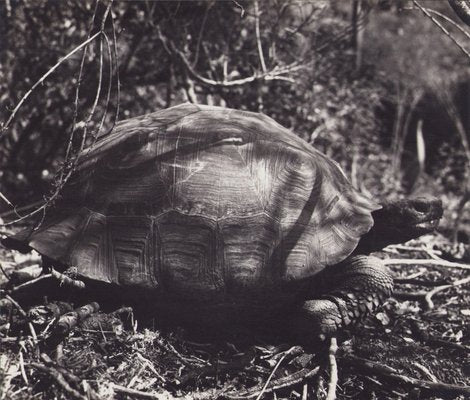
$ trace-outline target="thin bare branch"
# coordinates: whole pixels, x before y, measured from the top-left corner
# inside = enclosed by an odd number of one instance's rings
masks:
[[[8,199],[5,195],[0,192],[0,198],[7,203],[10,207],[14,207],[14,206]]]
[[[428,8],[427,7],[427,11],[432,14],[434,14],[445,20],[452,25],[462,32],[466,37],[470,39],[470,34],[467,30],[463,28],[457,23],[453,20],[444,14],[438,11]]]
[[[426,259],[384,259],[383,262],[387,265],[417,265],[434,266],[452,268],[466,269],[470,269],[470,265],[461,263],[452,262],[444,260]]]
[[[104,32],[106,20],[111,10],[112,1],[109,2],[103,16],[101,23],[101,30],[91,36],[98,5],[97,0],[94,12],[88,35],[89,38],[60,61],[62,61],[69,57],[77,51],[82,48],[84,49],[81,60],[78,80],[75,95],[75,105],[71,131],[66,150],[65,157],[64,167],[59,171],[56,182],[56,187],[52,194],[46,198],[43,205],[24,216],[19,216],[14,220],[3,224],[3,226],[8,226],[19,222],[38,214],[42,212],[43,216],[35,227],[39,226],[44,218],[46,209],[57,199],[62,189],[74,172],[79,157],[85,146],[87,137],[88,127],[95,113],[101,93],[103,74],[103,40],[106,41],[108,52],[109,62],[113,63],[109,45],[109,41]],[[84,124],[84,128],[78,149],[74,151],[74,155],[72,155],[74,135],[76,130],[78,115],[78,106],[81,80],[82,78],[88,44],[99,35],[105,36],[100,39],[99,52],[99,78],[97,89],[92,107]],[[104,123],[108,106],[110,100],[112,71],[112,66],[110,66],[110,75],[104,114],[101,119],[97,132],[93,136],[93,144],[96,139]],[[59,63],[50,70],[30,89],[29,93],[51,73],[53,69],[58,67]],[[24,100],[21,101],[15,109],[7,123],[8,124]],[[114,23],[113,25],[113,37],[115,42]],[[119,96],[119,87],[118,89],[118,98]],[[117,50],[115,49],[115,55]]]
[[[266,66],[262,47],[260,31],[259,18],[260,20],[260,12],[259,7],[258,0],[254,0],[255,16],[254,15],[255,21],[255,32],[257,44],[257,48],[261,66],[263,73],[266,73]]]
[[[119,61],[119,57],[117,43],[117,38],[115,26],[114,21],[114,15],[111,9],[111,23],[113,35],[113,52],[115,65],[116,77],[116,110],[114,119],[111,128],[112,130],[115,124],[119,119],[120,105],[120,84],[121,86],[120,78],[120,74],[119,67],[120,69]]]
[[[19,304],[19,303],[15,301],[12,297],[7,294],[4,295],[5,299],[7,299],[19,312],[24,318],[28,319],[28,317],[26,313],[23,309]],[[35,330],[31,322],[27,321],[29,322],[27,324],[30,331],[32,337],[35,343],[37,343],[37,335]]]
[[[421,380],[399,374],[397,370],[377,362],[349,355],[341,358],[341,361],[345,364],[364,373],[382,376],[386,377],[400,384],[425,389],[433,393],[437,393],[442,396],[445,395],[470,395],[470,387],[468,386]]]
[[[454,282],[450,284],[439,286],[435,288],[430,291],[425,295],[424,300],[425,301],[428,308],[428,309],[432,309],[434,308],[434,304],[432,300],[432,297],[438,292],[446,290],[450,288],[467,284],[470,282],[470,277],[467,277]]]
[[[63,62],[69,58],[74,54],[81,49],[86,46],[101,34],[101,32],[98,32],[75,48],[65,56],[62,58],[41,77],[28,91],[21,99],[10,115],[7,121],[0,130],[0,138],[8,128],[15,116],[17,112],[22,105],[35,89],[46,80],[46,78],[54,72]]]
[[[413,0],[413,4],[415,4],[427,17],[431,19],[434,24],[438,26],[445,35],[449,37],[464,54],[469,58],[470,58],[470,54],[456,38],[452,35],[450,33],[439,21],[430,14],[428,10],[420,5],[417,0]]]
[[[287,357],[294,347],[291,347],[290,349],[286,351],[282,357],[279,360],[271,372],[269,376],[261,390],[256,398],[256,400],[260,400],[263,396],[272,378],[284,359]]]
[[[458,16],[466,25],[470,26],[470,5],[468,0],[448,0],[448,1],[450,5]]]
[[[159,38],[167,52],[171,55],[177,56],[190,77],[195,80],[204,85],[214,87],[233,87],[242,86],[260,80],[268,81],[273,80],[280,80],[293,82],[293,79],[285,75],[288,75],[306,68],[306,66],[297,62],[292,63],[285,66],[277,66],[263,73],[256,73],[251,76],[244,78],[228,81],[222,81],[210,79],[202,76],[196,72],[182,51],[181,51],[175,47],[171,40],[170,40],[164,36],[157,25],[156,30]]]
[[[336,359],[336,354],[338,349],[337,340],[335,336],[330,339],[329,354],[330,378],[328,388],[328,392],[326,400],[336,400],[336,388],[338,381],[338,371]]]

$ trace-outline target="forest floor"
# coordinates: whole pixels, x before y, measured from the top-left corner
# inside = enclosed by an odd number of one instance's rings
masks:
[[[39,272],[39,256],[0,250],[1,275],[0,310],[0,399],[175,399],[332,399],[334,385],[337,399],[470,399],[470,250],[461,245],[457,252],[434,235],[399,246],[391,246],[377,255],[388,261],[396,282],[395,293],[375,315],[338,337],[336,353],[334,339],[317,344],[299,344],[280,333],[268,336],[242,329],[221,334],[194,332],[189,329],[139,320],[130,308],[123,308],[114,313],[100,313],[97,303],[71,304],[42,298],[41,279],[32,285],[22,283]],[[78,312],[61,315],[73,308]],[[60,284],[51,276],[53,284]]]

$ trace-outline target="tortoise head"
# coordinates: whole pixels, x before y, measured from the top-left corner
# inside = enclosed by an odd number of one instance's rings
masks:
[[[437,228],[439,221],[443,213],[442,200],[434,198],[415,198],[392,201],[388,201],[382,204],[382,208],[373,212],[374,225],[368,233],[362,237],[356,250],[357,253],[367,253],[379,250],[390,244],[402,243],[433,231]]]

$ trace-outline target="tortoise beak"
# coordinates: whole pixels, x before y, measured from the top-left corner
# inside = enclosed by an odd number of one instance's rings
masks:
[[[436,229],[443,214],[442,201],[436,198],[418,198],[409,200],[407,214],[406,216],[416,229],[425,232],[430,232]]]

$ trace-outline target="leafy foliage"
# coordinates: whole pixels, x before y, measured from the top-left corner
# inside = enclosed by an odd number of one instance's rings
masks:
[[[270,0],[266,1],[114,2],[111,7],[117,42],[120,82],[120,98],[115,92],[107,106],[103,88],[93,119],[85,125],[99,84],[100,46],[96,40],[88,47],[80,81],[80,100],[74,102],[82,57],[78,53],[64,61],[54,74],[35,90],[19,110],[12,125],[0,137],[1,192],[16,204],[30,203],[49,191],[54,172],[61,168],[76,112],[78,139],[85,128],[96,133],[106,106],[109,112],[104,130],[111,128],[119,103],[120,119],[150,112],[186,101],[205,103],[263,112],[290,128],[338,161],[357,187],[374,194],[393,195],[402,192],[401,179],[412,179],[422,172],[406,172],[417,168],[415,132],[418,120],[423,118],[426,149],[426,173],[435,175],[445,190],[461,191],[456,176],[462,176],[465,163],[455,161],[465,156],[457,135],[447,133],[455,130],[442,99],[460,113],[468,95],[456,96],[468,74],[467,61],[446,37],[408,1],[393,3],[382,1],[314,1],[306,2]],[[0,3],[1,36],[0,57],[0,120],[6,121],[14,107],[35,81],[62,57],[85,40],[90,32],[96,32],[101,23],[107,3],[87,1],[15,0]],[[445,132],[438,132],[429,122],[430,110],[436,107],[442,111]],[[432,4],[446,18],[456,18],[446,3]],[[112,60],[104,53],[103,82],[110,78],[107,66]],[[103,26],[112,41],[111,18]],[[353,19],[353,9],[359,4],[357,18]],[[362,42],[358,41],[361,26],[364,30]],[[445,148],[458,153],[454,158]],[[457,30],[458,39],[465,37]]]

